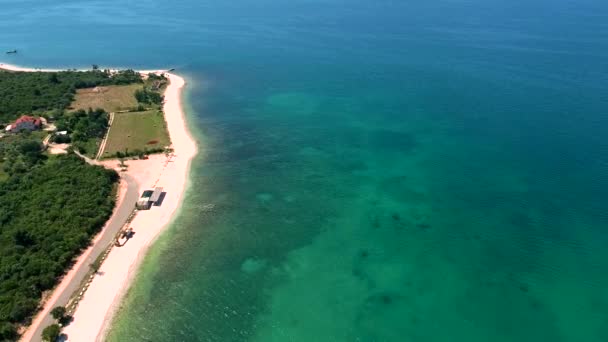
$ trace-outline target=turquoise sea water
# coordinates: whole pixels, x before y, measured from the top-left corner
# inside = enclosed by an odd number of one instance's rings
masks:
[[[608,3],[600,1],[497,1],[493,0],[367,1],[315,0],[161,1],[3,1],[0,13],[0,50],[20,49],[20,54],[1,59],[15,64],[49,66],[117,65],[147,68],[174,67],[188,79],[187,97],[191,124],[203,147],[193,166],[190,189],[178,219],[151,250],[112,326],[109,341],[608,341],[608,332],[608,95]]]

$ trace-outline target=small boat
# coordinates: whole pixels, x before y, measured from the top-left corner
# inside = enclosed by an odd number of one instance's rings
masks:
[[[5,54],[16,54],[17,52],[16,48],[15,50],[5,52],[7,53]]]

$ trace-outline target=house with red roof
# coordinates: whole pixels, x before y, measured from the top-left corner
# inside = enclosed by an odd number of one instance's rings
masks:
[[[32,131],[40,129],[42,127],[42,123],[41,119],[26,115],[23,115],[14,122],[6,127],[6,131],[15,133],[20,132],[23,130]]]

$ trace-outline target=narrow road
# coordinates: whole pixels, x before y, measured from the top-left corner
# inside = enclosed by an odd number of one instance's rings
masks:
[[[107,225],[101,232],[101,236],[94,246],[92,251],[84,262],[78,268],[75,275],[59,296],[54,302],[47,302],[44,309],[45,313],[43,319],[35,326],[30,327],[33,331],[29,340],[32,342],[42,342],[41,334],[45,327],[54,323],[54,319],[50,316],[50,309],[59,306],[65,306],[71,296],[79,287],[89,270],[89,266],[100,254],[104,252],[120,229],[123,227],[132,211],[138,198],[138,187],[135,179],[128,175],[124,174],[120,177],[125,180],[127,184],[127,188],[125,196],[120,206],[116,208]]]

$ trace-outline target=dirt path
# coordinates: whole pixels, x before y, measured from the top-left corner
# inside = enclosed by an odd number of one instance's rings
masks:
[[[99,160],[101,157],[105,148],[108,136],[112,126],[111,126],[114,119],[115,113],[109,113],[110,117],[108,123],[108,128],[101,142],[96,156],[95,157],[96,160]]]

